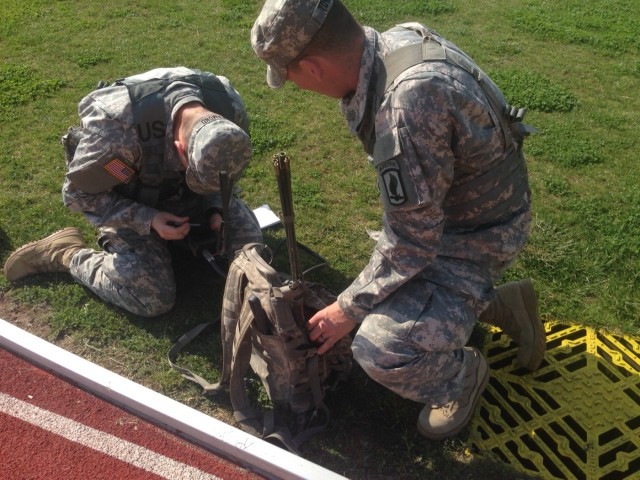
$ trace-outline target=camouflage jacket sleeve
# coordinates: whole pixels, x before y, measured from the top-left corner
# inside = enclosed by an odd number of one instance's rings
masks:
[[[357,321],[362,321],[370,310],[407,282],[436,261],[441,250],[445,220],[443,204],[454,179],[454,168],[464,156],[470,162],[473,158],[496,155],[491,151],[500,141],[499,133],[492,130],[493,123],[481,96],[477,90],[464,88],[458,79],[451,78],[445,68],[427,75],[417,67],[416,74],[403,80],[385,97],[376,117],[376,148],[382,143],[386,143],[384,158],[374,160],[384,211],[381,234],[368,264],[352,284],[338,298],[341,309]],[[454,250],[471,248],[464,240],[456,239]],[[447,246],[447,256],[453,251]]]
[[[119,159],[136,168],[140,159],[141,153],[132,128],[127,128],[132,122],[128,93],[125,87],[112,87],[100,91],[100,95],[90,94],[81,101],[78,108],[82,123],[83,137],[80,141],[73,159],[67,167],[71,170],[106,157]],[[63,203],[73,211],[82,212],[91,224],[97,227],[107,226],[115,228],[129,228],[143,235],[150,233],[151,220],[158,211],[124,197],[113,190],[109,190],[90,194],[81,190],[66,177],[62,189]]]

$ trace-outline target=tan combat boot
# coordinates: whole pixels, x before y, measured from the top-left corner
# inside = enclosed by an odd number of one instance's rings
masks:
[[[4,274],[8,281],[13,282],[33,274],[55,272],[68,272],[71,259],[75,253],[86,246],[80,230],[74,227],[69,227],[54,233],[43,239],[29,243],[19,248],[9,256],[4,266]]]
[[[530,280],[526,279],[521,281],[507,283],[496,288],[496,297],[480,316],[479,321],[498,327],[518,344],[517,361],[518,365],[532,371],[536,370],[540,365],[544,357],[546,346],[546,340],[544,327],[538,316],[536,295]]]
[[[476,405],[490,378],[489,366],[486,360],[478,350],[472,347],[464,347],[465,357],[465,373],[463,390],[459,398],[442,406],[425,406],[418,417],[417,428],[420,434],[431,440],[443,440],[460,432],[469,422],[473,414]]]

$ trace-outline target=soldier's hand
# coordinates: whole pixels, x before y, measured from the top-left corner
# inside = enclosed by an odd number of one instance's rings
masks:
[[[222,224],[222,216],[218,213],[213,213],[209,218],[209,225],[211,230],[214,231],[218,232],[221,230]]]
[[[189,233],[190,227],[188,220],[188,217],[182,217],[166,212],[158,212],[153,218],[151,224],[151,228],[157,232],[160,237],[166,240],[179,240],[184,238]]]
[[[334,303],[316,313],[307,323],[307,328],[309,331],[309,338],[314,342],[321,345],[318,349],[318,354],[322,354],[326,352],[342,338],[351,332],[356,325],[358,323],[343,312],[337,302]]]

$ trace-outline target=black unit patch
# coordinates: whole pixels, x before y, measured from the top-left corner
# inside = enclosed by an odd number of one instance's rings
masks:
[[[400,170],[396,162],[394,161],[387,161],[378,166],[378,171],[389,205],[396,206],[403,205],[408,199],[406,191]]]

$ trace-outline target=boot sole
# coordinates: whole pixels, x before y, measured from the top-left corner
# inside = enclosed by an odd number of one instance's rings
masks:
[[[24,275],[15,277],[8,275],[8,273],[13,265],[24,252],[32,248],[37,244],[44,241],[54,241],[71,235],[76,236],[81,236],[81,231],[75,227],[67,227],[58,231],[57,231],[45,238],[31,242],[30,242],[14,251],[8,258],[4,265],[3,272],[8,281],[13,282],[29,276],[30,275]]]
[[[433,434],[435,433],[425,431],[418,421],[417,428],[418,432],[429,440],[438,441],[444,440],[453,436],[459,433],[467,427],[474,413],[481,396],[488,384],[490,377],[490,369],[487,360],[483,358],[484,371],[482,374],[482,378],[480,382],[479,390],[466,417],[459,426],[452,430],[441,434]]]
[[[531,371],[537,370],[544,359],[546,348],[546,334],[542,323],[539,318],[538,313],[537,301],[534,289],[531,281],[527,279],[521,281],[522,288],[521,289],[522,298],[527,312],[533,312],[533,317],[531,322],[533,338],[531,353],[527,361],[522,362],[518,358],[518,365]]]

